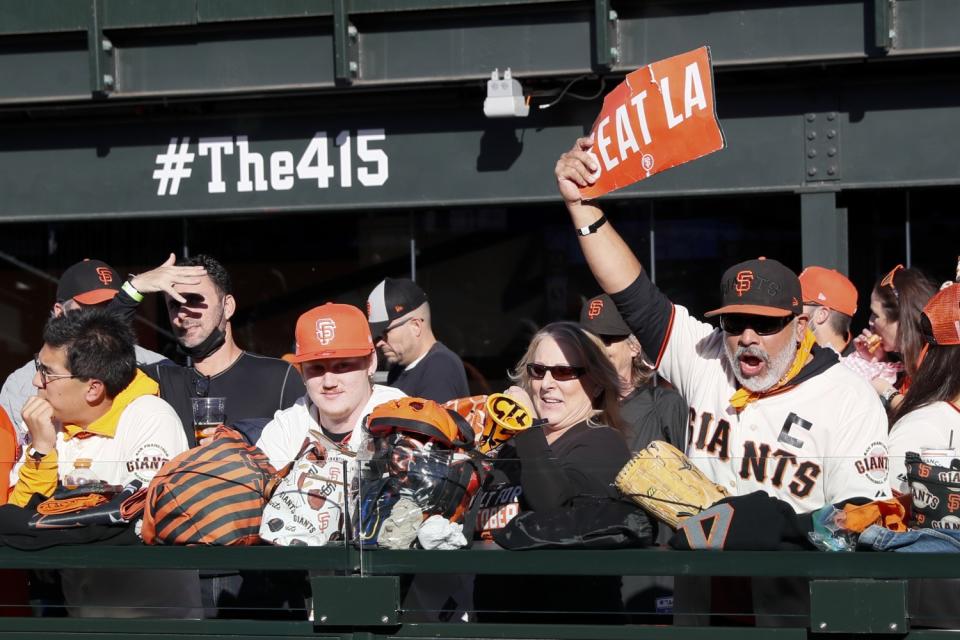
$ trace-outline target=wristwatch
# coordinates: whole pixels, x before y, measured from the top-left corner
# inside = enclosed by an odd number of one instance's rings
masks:
[[[26,453],[27,457],[37,462],[41,461],[49,454],[40,452],[31,445],[27,448]]]
[[[885,409],[889,411],[892,407],[892,402],[893,398],[900,394],[899,390],[896,387],[892,386],[885,390],[880,394],[880,398]]]

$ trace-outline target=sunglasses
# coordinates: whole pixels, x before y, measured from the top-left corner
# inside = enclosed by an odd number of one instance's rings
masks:
[[[797,316],[791,315],[781,317],[744,314],[722,314],[720,318],[720,325],[723,331],[730,335],[741,335],[749,326],[757,335],[764,336],[776,334],[783,330]]]
[[[896,288],[894,281],[897,272],[904,269],[903,264],[898,264],[881,280],[880,287],[889,286],[896,299],[899,299],[899,293]]]
[[[537,363],[529,363],[526,367],[527,374],[531,379],[538,380],[542,380],[549,371],[555,381],[568,381],[580,378],[586,374],[586,368],[582,367],[567,365],[556,365],[550,366]]]

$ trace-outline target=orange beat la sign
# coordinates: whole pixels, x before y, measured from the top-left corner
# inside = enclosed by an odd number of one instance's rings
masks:
[[[581,189],[583,198],[594,198],[644,179],[659,172],[724,148],[725,141],[716,116],[711,63],[709,48],[704,47],[647,65],[631,73],[605,97],[603,107],[593,127],[594,143],[591,151],[599,166],[598,179],[592,186]]]

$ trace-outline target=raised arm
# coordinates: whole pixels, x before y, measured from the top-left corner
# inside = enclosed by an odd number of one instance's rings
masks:
[[[580,247],[595,278],[605,292],[612,294],[626,289],[640,274],[642,267],[636,256],[608,220],[593,233],[579,236]],[[598,166],[597,161],[588,152],[593,143],[592,136],[577,139],[572,149],[561,156],[555,167],[555,173],[560,191],[575,227],[579,230],[594,224],[604,215],[601,209],[595,205],[582,199],[578,188],[593,184]]]

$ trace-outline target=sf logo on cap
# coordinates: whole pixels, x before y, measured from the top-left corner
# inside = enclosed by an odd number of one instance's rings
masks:
[[[324,318],[316,320],[316,336],[321,345],[325,346],[334,340],[335,335],[336,323],[330,318]]]
[[[749,270],[745,270],[737,273],[735,289],[739,297],[750,290],[754,276],[753,272]]]
[[[103,267],[97,267],[96,272],[98,279],[105,285],[109,285],[113,280],[113,276],[109,268]]]
[[[600,314],[602,310],[604,304],[604,300],[592,300],[588,308],[588,318],[593,319],[597,318]]]

